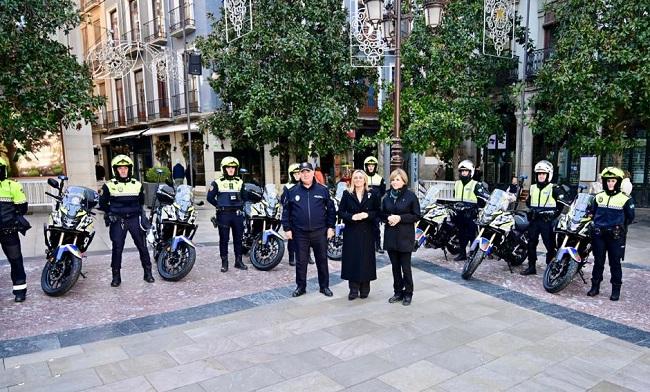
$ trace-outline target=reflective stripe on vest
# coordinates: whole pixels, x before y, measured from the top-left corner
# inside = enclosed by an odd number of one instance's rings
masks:
[[[596,200],[596,209],[594,219],[594,223],[596,227],[610,227],[618,225],[625,225],[625,214],[623,210],[626,203],[630,198],[622,192],[620,192],[612,196],[607,195],[604,191],[597,194],[595,198]]]
[[[598,208],[605,208],[617,210],[623,210],[625,203],[629,200],[628,196],[621,192],[618,193],[612,196],[608,196],[605,192],[601,192],[596,195],[596,201]]]
[[[478,200],[475,194],[475,188],[478,182],[471,180],[464,186],[461,180],[457,180],[455,184],[455,191],[454,196],[457,201],[476,204]]]
[[[533,184],[530,189],[530,207],[551,208],[556,208],[556,201],[553,196],[553,184],[547,184],[544,188],[540,190],[537,184]]]
[[[124,183],[117,181],[113,180],[106,183],[111,198],[124,197],[138,197],[140,193],[142,186],[140,182],[136,180],[132,180],[128,182]]]
[[[374,176],[368,176],[368,185],[377,187],[380,186],[383,179],[381,176],[376,173],[372,175]]]
[[[218,193],[216,199],[218,207],[222,208],[227,207],[239,207],[243,206],[243,202],[241,198],[241,190],[243,185],[243,181],[240,178],[236,177],[232,179],[226,179],[224,176],[215,181]]]
[[[23,190],[22,185],[18,182],[11,180],[7,179],[0,182],[0,202],[3,202],[17,204],[21,204],[27,202],[27,200]]]

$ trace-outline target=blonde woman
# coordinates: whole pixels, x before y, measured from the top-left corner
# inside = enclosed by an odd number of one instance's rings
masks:
[[[411,257],[414,247],[415,235],[414,224],[419,220],[420,208],[417,196],[407,188],[408,177],[405,171],[401,169],[396,169],[390,175],[390,188],[383,200],[381,210],[381,218],[386,224],[384,232],[384,248],[388,253],[391,262],[394,282],[394,295],[389,299],[389,303],[401,302],[405,307],[411,304],[413,292],[413,282],[411,268]]]
[[[351,184],[343,195],[339,207],[338,213],[345,224],[345,234],[343,238],[341,278],[349,281],[349,291],[348,299],[353,300],[358,297],[365,298],[369,295],[371,281],[376,279],[376,269],[374,227],[374,220],[379,212],[380,204],[379,200],[375,193],[369,190],[367,175],[361,170],[357,170],[352,173]]]

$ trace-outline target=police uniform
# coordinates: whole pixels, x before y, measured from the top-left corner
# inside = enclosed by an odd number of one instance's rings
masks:
[[[288,166],[288,182],[284,185],[282,194],[280,199],[282,204],[284,204],[289,191],[300,181],[294,178],[294,174],[299,173],[299,164],[295,163]],[[295,257],[296,249],[294,239],[287,240],[287,246],[289,262],[290,266],[295,266]]]
[[[152,271],[152,266],[145,240],[145,234],[144,225],[146,225],[143,208],[144,202],[143,185],[137,180],[132,178],[133,162],[127,155],[118,155],[111,162],[114,177],[103,185],[98,207],[105,212],[105,222],[109,229],[109,235],[112,242],[112,256],[111,260],[112,278],[111,287],[118,287],[121,283],[121,277],[120,273],[122,261],[122,254],[127,232],[130,234],[139,253],[142,267],[144,271],[144,280],[150,283],[154,282]],[[121,177],[117,169],[124,166],[128,167],[129,171],[126,177]]]
[[[468,160],[463,160],[458,167],[459,172],[465,170],[469,171],[469,175],[460,177],[454,184],[454,196],[456,203],[463,203],[464,209],[455,215],[454,221],[458,229],[459,236],[460,254],[453,260],[460,261],[466,259],[466,246],[473,240],[477,233],[477,227],[475,221],[478,215],[478,196],[488,199],[489,195],[485,190],[481,183],[472,179],[474,168],[472,162]]]
[[[557,201],[564,199],[565,196],[560,187],[550,182],[553,177],[553,165],[549,162],[545,160],[539,162],[535,167],[535,179],[536,183],[531,186],[526,203],[529,210],[528,245],[528,267],[520,273],[523,275],[529,275],[536,274],[537,250],[540,234],[546,250],[546,265],[552,260],[556,252],[556,246],[553,231],[553,221],[561,213],[561,206]],[[538,173],[546,173],[546,180],[540,183],[537,178]]]
[[[13,292],[16,302],[21,302],[25,300],[27,288],[26,281],[26,276],[24,268],[20,242],[18,234],[18,226],[17,219],[27,212],[28,203],[21,184],[7,178],[9,169],[8,161],[0,157],[0,245],[11,266],[11,277],[13,285]]]
[[[237,159],[233,157],[225,157],[221,162],[222,176],[211,183],[210,189],[207,195],[207,201],[217,208],[217,220],[219,236],[219,244],[220,256],[222,263],[221,271],[225,273],[228,269],[228,245],[231,228],[233,235],[233,244],[235,256],[235,268],[246,270],[247,268],[242,261],[242,244],[244,229],[244,219],[243,207],[244,203],[243,192],[243,180],[237,176],[237,170],[239,163]],[[229,176],[226,170],[227,167],[235,167],[235,175]]]
[[[594,211],[594,226],[592,240],[592,248],[595,260],[592,272],[592,286],[587,294],[592,297],[599,293],[600,282],[602,282],[606,253],[608,257],[611,276],[612,292],[610,299],[614,301],[619,299],[622,282],[622,275],[621,260],[624,254],[627,226],[634,220],[634,204],[632,199],[620,190],[623,177],[623,171],[614,167],[607,167],[601,174],[604,190],[595,196],[592,207]],[[613,178],[617,180],[614,190],[610,191],[607,185],[607,180]]]
[[[364,161],[364,170],[368,178],[368,186],[377,196],[380,202],[385,194],[386,190],[385,180],[377,172],[378,166],[378,162],[377,158],[373,156],[369,156]],[[381,243],[380,219],[378,215],[373,222],[373,227],[375,239],[375,244],[376,250],[380,253],[384,253]],[[368,168],[369,165],[374,165],[374,168],[371,172]]]

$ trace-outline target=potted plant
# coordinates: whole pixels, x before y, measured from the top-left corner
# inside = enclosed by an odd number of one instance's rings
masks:
[[[143,183],[145,199],[145,204],[151,208],[155,197],[155,193],[157,189],[158,183],[163,183],[170,177],[171,173],[168,167],[162,166],[155,166],[145,171],[145,182]],[[158,174],[160,170],[162,173]]]

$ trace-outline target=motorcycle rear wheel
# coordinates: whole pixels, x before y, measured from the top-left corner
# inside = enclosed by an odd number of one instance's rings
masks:
[[[465,263],[462,271],[461,276],[464,280],[469,280],[472,276],[485,257],[486,255],[485,251],[477,247],[471,254]]]
[[[570,284],[578,270],[579,265],[575,260],[571,259],[569,255],[565,255],[560,261],[554,260],[547,265],[544,274],[543,281],[543,285],[546,291],[550,293],[558,293]]]
[[[281,261],[284,255],[285,247],[284,241],[274,236],[269,236],[266,245],[262,244],[262,237],[260,233],[255,239],[250,250],[250,260],[252,265],[257,269],[263,271],[269,271],[276,267]]]
[[[77,281],[81,272],[82,263],[81,259],[67,252],[59,262],[48,261],[44,267],[41,276],[41,286],[43,291],[49,296],[57,297],[63,295],[73,287]]]
[[[192,269],[196,259],[196,250],[184,242],[179,243],[175,252],[172,252],[170,246],[164,246],[156,259],[157,267],[159,275],[165,280],[170,281],[179,281],[189,274]]]
[[[333,236],[328,242],[327,253],[328,258],[332,260],[341,260],[342,256],[343,235]]]

